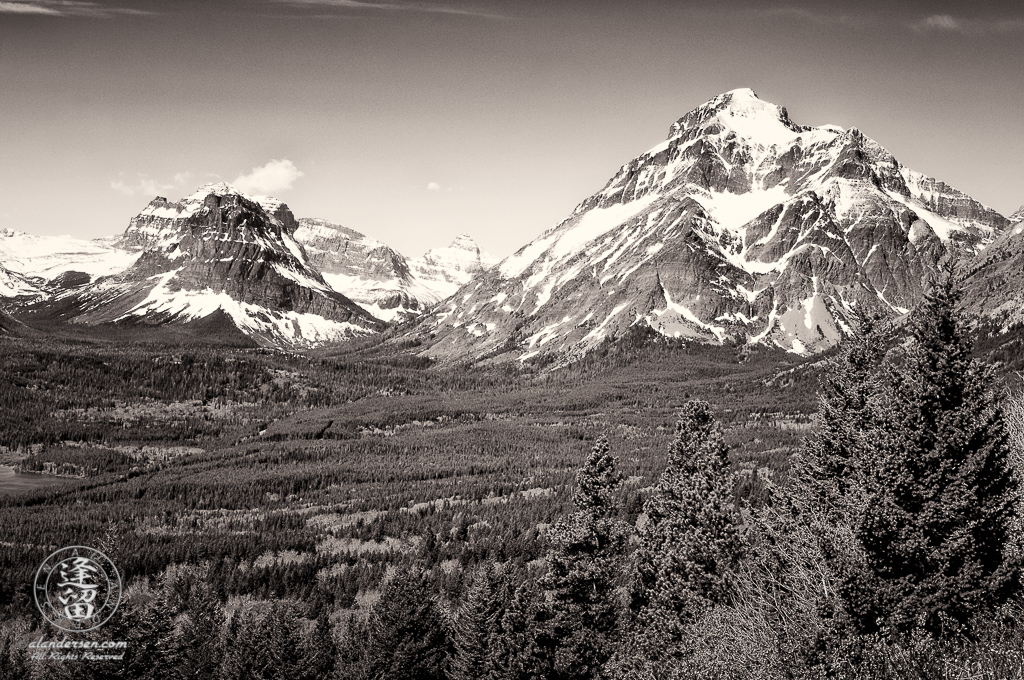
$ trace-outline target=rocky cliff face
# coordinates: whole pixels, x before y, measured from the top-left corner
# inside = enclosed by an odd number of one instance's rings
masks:
[[[970,255],[994,241],[1010,223],[1004,217],[945,184],[905,168],[887,150],[855,129],[801,126],[793,122],[784,108],[762,101],[751,90],[736,90],[714,98],[673,123],[666,141],[622,166],[601,191],[583,201],[567,218],[447,300],[420,330],[431,341],[426,353],[439,358],[483,357],[524,358],[543,351],[575,356],[637,324],[646,324],[666,335],[710,342],[766,342],[800,354],[823,350],[854,330],[854,308],[866,308],[897,316],[916,304],[941,258],[954,249]]]
[[[963,306],[968,313],[993,320],[1005,327],[1017,323],[1024,323],[1024,206],[1010,216],[1011,224],[1000,237],[976,257],[963,263],[958,271],[964,280]]]
[[[176,204],[159,197],[131,221],[118,246],[142,252],[133,265],[119,274],[63,296],[63,304],[75,310],[71,320],[81,323],[128,322],[159,323],[197,319],[222,311],[241,329],[268,342],[307,345],[347,338],[380,330],[383,325],[353,302],[332,289],[309,263],[302,247],[291,234],[299,227],[285,204],[271,203],[272,212],[226,184],[208,185]]]
[[[309,265],[321,272],[324,278],[333,288],[355,301],[376,317],[385,321],[402,321],[419,314],[440,298],[436,291],[420,282],[412,273],[405,257],[382,242],[371,239],[356,231],[325,220],[301,218],[294,238],[307,250]]]
[[[420,281],[437,292],[439,299],[447,298],[475,277],[482,274],[497,264],[498,259],[480,248],[468,234],[461,234],[448,247],[431,249],[422,256],[411,261],[412,270]]]

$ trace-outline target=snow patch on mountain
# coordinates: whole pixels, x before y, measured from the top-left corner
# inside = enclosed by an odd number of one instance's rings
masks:
[[[6,267],[27,277],[38,277],[44,279],[52,279],[68,271],[84,272],[94,278],[118,273],[130,267],[138,258],[141,253],[113,246],[110,239],[85,240],[67,236],[37,236],[10,229],[1,229],[0,234],[0,262]]]
[[[316,314],[274,310],[236,300],[224,291],[216,292],[209,288],[202,290],[176,290],[171,287],[171,282],[180,269],[163,274],[144,300],[115,320],[124,321],[135,317],[160,316],[177,321],[189,321],[203,318],[220,310],[227,314],[239,329],[247,333],[270,338],[295,346],[312,346],[364,336],[372,332],[366,328],[352,323],[335,321]]]
[[[0,265],[0,298],[14,298],[24,296],[34,296],[41,292],[35,285],[28,281],[25,277]]]

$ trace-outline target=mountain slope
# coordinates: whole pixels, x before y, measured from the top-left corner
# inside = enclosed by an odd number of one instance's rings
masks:
[[[825,349],[853,330],[855,306],[899,315],[917,303],[939,260],[952,249],[971,255],[996,239],[1010,223],[998,213],[940,182],[905,168],[884,148],[855,129],[801,126],[791,121],[785,109],[761,100],[751,90],[735,90],[714,98],[673,123],[666,141],[622,166],[601,191],[582,202],[568,218],[459,291],[430,319],[428,355],[443,358],[482,357],[523,358],[539,352],[581,353],[637,324],[646,324],[666,335],[710,342],[739,341],[771,343],[801,354]]]
[[[459,288],[497,264],[499,259],[480,248],[468,234],[460,234],[448,247],[431,249],[422,256],[410,261],[410,266],[416,277],[426,285],[437,292],[439,299],[445,299],[454,294]]]
[[[16,272],[12,271],[0,264],[0,300],[16,298],[31,297],[39,295],[41,291],[37,285],[24,276]]]
[[[132,265],[115,276],[101,278],[88,287],[54,295],[33,311],[58,315],[78,323],[96,324],[113,322],[154,324],[194,321],[220,312],[247,334],[273,344],[308,345],[340,340],[380,330],[381,324],[350,300],[332,289],[308,262],[304,251],[291,234],[299,226],[286,206],[275,201],[269,205],[273,213],[227,184],[208,185],[175,204],[159,196],[134,218],[116,245],[124,249],[142,251]]]
[[[405,257],[385,244],[346,227],[319,219],[302,218],[294,235],[295,239],[304,246],[310,266],[321,272],[325,280],[332,288],[353,300],[376,317],[385,321],[401,321],[419,314],[442,297],[437,291],[417,279],[412,273]]]
[[[959,272],[964,279],[962,307],[970,314],[991,318],[999,322],[1005,327],[1015,323],[1024,323],[1024,206],[1009,217],[1013,222],[1000,237],[974,259],[963,263]]]
[[[0,264],[26,277],[50,280],[71,271],[84,273],[93,278],[120,272],[133,264],[140,254],[138,250],[122,249],[111,239],[84,240],[66,236],[39,236],[4,228],[0,233]]]

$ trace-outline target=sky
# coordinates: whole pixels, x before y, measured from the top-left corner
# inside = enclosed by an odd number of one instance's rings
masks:
[[[764,100],[785,106],[797,124],[857,127],[891,151],[905,165],[959,188],[1005,215],[1024,204],[1024,11],[1022,2],[753,1],[357,0],[0,0],[0,228],[91,238],[119,233],[156,194],[176,201],[210,180],[234,182],[250,193],[275,195],[299,216],[327,218],[382,241],[412,257],[466,232],[488,251],[503,258],[567,216],[579,201],[601,189],[618,167],[664,139],[671,123],[718,93],[749,86]]]

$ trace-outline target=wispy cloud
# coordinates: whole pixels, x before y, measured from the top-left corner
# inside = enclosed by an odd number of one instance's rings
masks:
[[[402,11],[411,12],[443,14],[494,19],[507,19],[502,15],[473,8],[420,2],[409,3],[395,2],[370,2],[359,0],[269,0],[275,4],[315,9],[390,11],[395,12]]]
[[[0,13],[28,14],[45,15],[60,15],[60,12],[48,7],[37,4],[22,2],[0,2]]]
[[[431,181],[427,185],[427,190],[432,191],[440,191],[441,187],[439,183]]]
[[[110,5],[80,0],[20,0],[18,1],[0,1],[0,13],[51,16],[74,16],[100,18],[108,18],[118,15],[148,15],[152,12],[116,5]]]
[[[848,14],[840,14],[823,11],[812,10],[804,7],[790,6],[780,7],[758,8],[752,10],[757,14],[766,16],[798,21],[819,26],[829,26],[862,27],[869,23],[869,19],[867,15],[856,16]]]
[[[127,182],[122,176],[109,182],[112,189],[128,196],[140,195],[145,196],[156,196],[182,186],[192,177],[192,172],[182,172],[174,175],[173,183],[162,182],[140,173],[133,182]]]
[[[249,173],[241,175],[230,183],[244,192],[255,195],[264,195],[278,193],[289,190],[295,182],[305,174],[295,166],[292,161],[286,159],[272,160],[262,166],[254,167]]]
[[[1024,18],[980,19],[967,19],[945,14],[937,14],[928,16],[910,24],[911,29],[919,33],[956,34],[967,36],[1006,35],[1024,32]]]

